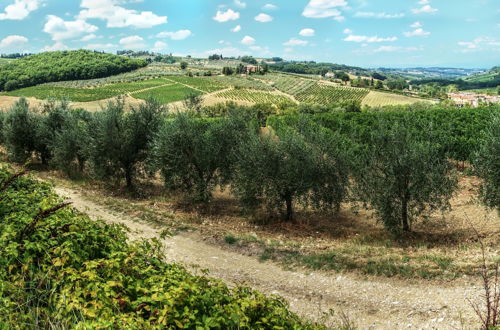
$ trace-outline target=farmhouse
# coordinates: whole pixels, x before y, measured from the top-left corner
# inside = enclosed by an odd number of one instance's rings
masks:
[[[252,65],[249,65],[245,66],[245,68],[246,74],[257,73],[259,70],[259,66]]]
[[[448,93],[448,97],[454,102],[454,104],[462,107],[465,106],[479,107],[480,105],[487,104],[493,104],[500,103],[500,96],[492,96],[484,94],[480,94],[464,92],[460,92],[458,93]]]

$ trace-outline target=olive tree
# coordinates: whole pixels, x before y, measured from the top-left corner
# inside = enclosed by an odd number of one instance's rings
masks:
[[[271,134],[252,135],[246,144],[242,145],[238,153],[237,168],[233,189],[235,193],[246,207],[252,210],[256,210],[264,204],[270,212],[278,212],[285,221],[295,221],[295,205],[310,206],[316,209],[333,209],[338,211],[341,203],[347,194],[348,178],[338,154],[326,152],[326,145],[322,142],[335,143],[333,135],[327,138],[325,132],[321,132],[316,141],[308,141],[300,134],[289,129],[279,130],[278,136]]]
[[[247,124],[242,117],[235,116],[213,119],[199,118],[189,113],[179,113],[164,123],[152,144],[151,160],[152,168],[160,171],[166,187],[171,190],[178,190],[183,192],[195,202],[206,202],[210,200],[214,188],[218,185],[222,186],[228,183],[232,174],[234,150],[247,134]]]
[[[457,185],[457,178],[452,172],[452,167],[442,147],[433,140],[432,127],[427,127],[424,132],[415,133],[414,128],[423,126],[414,122],[416,118],[403,118],[402,120],[389,122],[381,120],[373,131],[365,153],[363,165],[358,167],[355,174],[360,196],[374,209],[376,214],[388,229],[396,233],[411,230],[411,225],[418,217],[434,210],[449,208],[449,201]]]
[[[132,189],[137,167],[146,159],[148,147],[163,119],[164,107],[154,100],[150,100],[136,108],[132,108],[129,113],[125,112],[123,100],[118,99],[117,101],[109,102],[105,109],[95,115],[89,129],[91,136],[91,142],[88,149],[88,155],[90,167],[94,175],[101,179],[111,178],[120,179],[125,179],[127,188]]]
[[[36,115],[30,111],[28,103],[25,98],[21,98],[9,109],[5,116],[3,128],[4,142],[6,148],[10,159],[15,162],[22,163],[29,159],[36,150],[37,142],[37,127],[38,119]]]
[[[64,101],[62,102],[50,102],[44,105],[43,112],[38,117],[36,132],[35,148],[43,164],[47,164],[53,157],[54,149],[54,142],[57,134],[65,127],[69,111],[69,103]]]
[[[476,154],[474,165],[477,173],[484,181],[481,187],[480,195],[484,204],[492,208],[496,208],[500,213],[500,113],[496,113],[492,118],[491,123],[485,134],[483,143],[480,149]]]
[[[83,109],[69,111],[64,125],[59,132],[56,133],[52,146],[52,152],[53,154],[52,163],[56,168],[65,172],[70,175],[77,170],[81,173],[84,169],[84,166],[87,159],[86,147],[90,144],[89,128],[89,124],[92,118],[90,113],[84,110]]]

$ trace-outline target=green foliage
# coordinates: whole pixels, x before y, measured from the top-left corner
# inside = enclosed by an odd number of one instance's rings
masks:
[[[454,159],[462,161],[473,159],[473,154],[481,145],[482,134],[488,126],[492,114],[499,111],[498,107],[470,109],[444,109],[437,107],[430,110],[428,105],[417,105],[413,110],[414,106],[395,108],[401,110],[377,112],[343,113],[338,112],[319,114],[313,117],[315,121],[325,127],[351,138],[357,143],[364,144],[369,141],[373,131],[377,130],[379,122],[392,121],[400,121],[404,118],[409,118],[410,121],[415,123],[416,128],[414,134],[425,134],[425,128],[431,126],[436,139],[442,145],[444,150]],[[423,125],[419,130],[418,125]]]
[[[0,90],[13,90],[19,88],[31,86],[47,82],[84,79],[100,78],[134,70],[141,67],[145,66],[147,62],[140,60],[134,60],[124,57],[85,50],[79,50],[77,51],[66,51],[48,52],[24,57],[6,65],[0,66]]]
[[[115,102],[110,102],[103,111],[96,113],[91,128],[91,142],[89,146],[89,161],[93,173],[99,178],[104,179],[111,178],[120,179],[124,177],[128,188],[132,188],[134,177],[138,166],[147,158],[147,148],[162,122],[164,107],[152,99],[136,108],[132,108],[131,113],[125,113],[123,100],[119,100]]]
[[[341,202],[346,198],[348,182],[340,154],[336,149],[337,141],[335,136],[328,135],[321,131],[316,133],[317,126],[305,121],[300,127],[302,135],[284,126],[272,125],[277,135],[268,134],[261,136],[255,134],[251,136],[248,143],[243,145],[238,154],[237,169],[233,190],[247,208],[254,210],[258,209],[261,205],[266,205],[269,211],[278,211],[286,221],[294,221],[294,205],[297,203],[317,209],[332,209],[338,212]]]
[[[228,118],[218,119],[203,119],[197,118],[190,114],[180,113],[170,120],[166,121],[153,142],[151,160],[153,168],[160,171],[165,182],[166,187],[172,190],[179,190],[189,195],[192,200],[199,202],[205,202],[210,200],[214,186],[228,184],[232,174],[233,160],[233,152],[239,143],[243,142],[247,133],[247,124],[243,118],[233,116]]]
[[[3,128],[4,142],[10,159],[15,162],[22,163],[29,159],[36,150],[37,144],[37,134],[38,116],[29,110],[29,106],[26,99],[22,98],[6,113]]]
[[[86,216],[70,208],[63,208],[53,213],[39,213],[59,203],[59,198],[53,194],[49,186],[30,179],[16,179],[3,190],[0,200],[0,304],[0,324],[6,328],[90,328],[94,329],[111,328],[190,328],[249,329],[260,328],[309,329],[322,327],[305,323],[287,309],[286,303],[278,298],[268,298],[257,292],[241,287],[230,289],[219,281],[200,276],[191,275],[181,266],[165,263],[162,258],[163,250],[157,241],[128,243],[124,228],[99,221],[92,221]],[[0,188],[12,177],[5,169],[0,169]]]
[[[172,84],[145,91],[134,93],[134,97],[146,100],[152,98],[163,104],[174,102],[181,101],[185,99],[191,95],[201,95],[202,92],[180,84]]]
[[[484,204],[492,208],[496,208],[500,213],[500,113],[495,113],[490,120],[490,124],[486,131],[480,148],[476,154],[474,165],[477,173],[484,181],[481,187],[481,197]]]
[[[295,95],[296,99],[301,102],[310,103],[327,104],[336,103],[353,100],[356,101],[362,101],[364,97],[368,96],[369,91],[365,89],[340,86],[339,87],[326,85],[315,84]]]
[[[379,123],[378,129],[373,131],[365,153],[366,157],[361,157],[361,164],[356,170],[354,175],[360,197],[371,205],[380,219],[389,230],[397,233],[403,230],[408,232],[411,228],[411,223],[420,216],[435,210],[449,208],[449,200],[457,186],[457,178],[450,174],[452,167],[442,146],[436,143],[432,133],[432,126],[421,125],[425,131],[420,134],[415,134],[416,125],[411,117],[402,118],[398,121],[383,121]]]
[[[3,144],[4,142],[4,120],[5,122],[6,113],[2,111],[0,111],[0,144]]]
[[[183,62],[180,63],[180,68],[183,70],[187,69],[188,65],[188,63],[183,61]]]
[[[89,124],[92,118],[91,114],[83,110],[70,110],[67,115],[64,126],[56,134],[52,143],[52,150],[53,156],[52,163],[54,167],[65,172],[66,174],[71,175],[77,172],[83,172],[85,163],[87,160],[87,149],[90,144]]]

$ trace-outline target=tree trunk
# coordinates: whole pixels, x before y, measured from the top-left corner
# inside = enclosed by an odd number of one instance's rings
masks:
[[[405,232],[409,232],[410,230],[410,228],[408,216],[408,203],[406,198],[404,198],[402,202],[402,220],[401,218],[403,230]]]
[[[132,168],[129,166],[128,165],[125,169],[125,173],[126,183],[127,188],[131,190],[133,188],[132,175]]]
[[[286,213],[285,220],[288,222],[294,222],[294,217],[293,208],[292,201],[293,203],[292,197],[293,196],[289,195],[285,197],[286,205]]]

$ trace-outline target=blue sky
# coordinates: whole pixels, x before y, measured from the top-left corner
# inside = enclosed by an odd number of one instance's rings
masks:
[[[452,66],[467,67],[489,67],[500,64],[500,0],[0,0],[0,53],[86,48],[113,52],[119,49],[144,49],[167,53],[204,57],[216,52],[226,56],[251,55],[259,57],[280,56],[286,59],[324,61],[367,67]]]

